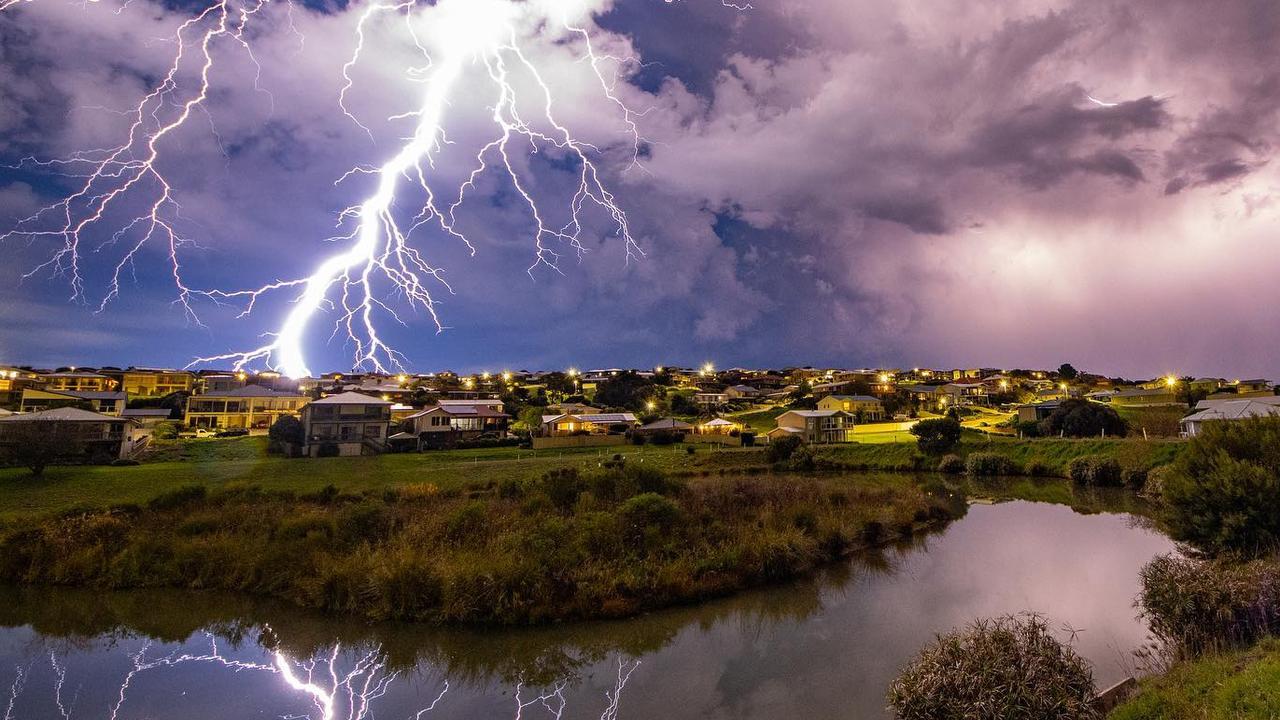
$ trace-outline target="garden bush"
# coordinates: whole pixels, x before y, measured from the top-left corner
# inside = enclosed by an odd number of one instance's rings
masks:
[[[950,451],[957,445],[960,439],[962,430],[960,423],[953,418],[939,418],[922,420],[913,425],[910,432],[917,437],[917,442],[920,450],[925,453],[933,455],[942,454]]]
[[[1118,461],[1113,458],[1095,455],[1079,457],[1072,459],[1067,468],[1067,477],[1077,484],[1098,487],[1120,487],[1123,482],[1123,470]]]
[[[988,476],[1013,475],[1018,473],[1020,469],[1012,459],[998,453],[982,452],[969,454],[965,462],[965,472],[971,476],[977,477]]]
[[[1244,421],[1206,423],[1202,432],[1193,440],[1168,474],[1162,478],[1161,489],[1165,508],[1164,519],[1173,537],[1212,554],[1226,553],[1256,555],[1275,551],[1280,544],[1280,418],[1260,418]]]
[[[1094,720],[1101,717],[1091,706],[1096,691],[1089,663],[1051,635],[1046,619],[1033,614],[976,621],[964,629],[941,635],[901,672],[889,689],[889,704],[899,720]]]
[[[791,457],[803,444],[803,440],[798,437],[788,435],[771,440],[766,449],[765,456],[767,461],[771,463],[779,463],[788,461]]]
[[[937,471],[946,474],[959,474],[965,472],[966,468],[966,464],[964,459],[954,454],[948,454],[943,457],[938,464]]]
[[[1138,604],[1153,633],[1175,657],[1193,657],[1208,651],[1217,651],[1251,643],[1280,629],[1280,569],[1273,560],[1242,563],[1226,560],[1199,559],[1167,554],[1153,559],[1141,570],[1141,589]]]

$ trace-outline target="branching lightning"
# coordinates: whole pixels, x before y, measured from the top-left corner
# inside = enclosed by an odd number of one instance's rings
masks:
[[[244,661],[226,655],[213,635],[206,635],[207,647],[195,652],[156,653],[149,642],[128,655],[129,668],[114,690],[103,717],[114,720],[125,716],[136,682],[143,676],[182,666],[206,665],[236,673],[258,673],[279,678],[282,702],[311,707],[306,713],[282,716],[294,720],[371,720],[389,715],[381,702],[401,676],[399,672],[388,669],[380,649],[358,652],[345,656],[340,645],[305,661],[292,660],[282,651],[268,651],[265,661]],[[565,696],[569,682],[562,680],[529,696],[522,682],[515,687],[514,719],[523,720],[535,714],[560,720],[569,704]],[[618,657],[614,687],[605,693],[606,706],[600,716],[601,720],[616,720],[623,691],[641,661]],[[63,697],[68,671],[65,659],[60,660],[56,653],[50,653],[49,659],[54,694],[53,703],[62,719],[68,720],[76,704],[75,698],[68,704]],[[17,720],[16,709],[36,666],[17,666],[15,678],[9,689],[3,720]],[[445,680],[437,691],[432,689],[431,702],[407,715],[407,720],[428,720],[449,696],[451,684]]]
[[[251,314],[265,296],[283,293],[292,303],[283,322],[260,348],[198,359],[191,364],[225,361],[239,368],[260,363],[299,378],[310,374],[303,347],[317,315],[334,313],[334,331],[354,346],[354,366],[383,371],[402,368],[404,358],[384,340],[377,327],[387,319],[403,324],[405,310],[425,312],[438,331],[444,329],[434,293],[453,292],[443,274],[410,239],[427,227],[465,244],[473,255],[476,247],[460,227],[458,213],[486,173],[498,173],[514,190],[529,218],[533,248],[530,276],[539,266],[557,271],[565,253],[583,256],[591,211],[607,218],[629,261],[642,255],[620,202],[607,187],[601,162],[607,151],[578,138],[557,116],[555,94],[523,45],[529,34],[557,33],[556,41],[573,38],[599,84],[603,99],[617,108],[630,139],[629,169],[639,168],[646,143],[636,122],[644,113],[631,110],[617,94],[617,74],[632,60],[597,53],[588,30],[549,10],[552,4],[496,0],[374,0],[360,14],[354,51],[346,65],[337,108],[367,133],[370,129],[346,104],[353,69],[366,56],[366,31],[373,18],[401,15],[424,64],[407,72],[425,87],[418,107],[388,120],[412,119],[416,126],[404,143],[379,166],[354,168],[336,182],[367,174],[374,180],[374,193],[339,213],[335,251],[306,276],[241,290],[197,289],[184,279],[181,251],[193,242],[180,233],[181,206],[162,166],[176,134],[198,112],[207,114],[217,48],[225,43],[241,50],[257,65],[248,28],[268,16],[267,5],[290,0],[216,0],[176,29],[174,59],[163,79],[129,112],[131,122],[123,143],[52,160],[24,159],[18,167],[59,173],[75,180],[75,191],[24,220],[0,239],[53,240],[57,250],[24,278],[46,272],[69,280],[73,301],[87,301],[82,256],[119,245],[125,248],[97,302],[100,311],[120,295],[122,277],[134,272],[144,248],[159,243],[177,291],[175,302],[193,322],[200,323],[197,301],[236,305],[242,317]],[[459,187],[445,187],[433,171],[446,140],[445,115],[463,80],[478,72],[492,91],[490,140],[475,152],[473,169]],[[549,150],[568,158],[577,179],[560,225],[553,221],[552,203],[521,170],[520,159]],[[401,218],[396,207],[407,189],[415,191],[421,209],[410,219]],[[94,232],[107,235],[95,247],[89,240]],[[0,0],[2,9],[30,0]],[[145,210],[133,216],[125,208],[140,206]]]

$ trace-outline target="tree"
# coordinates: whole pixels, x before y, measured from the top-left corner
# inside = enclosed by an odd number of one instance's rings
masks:
[[[1049,437],[1059,435],[1078,438],[1102,436],[1123,437],[1127,434],[1127,424],[1112,407],[1082,399],[1069,399],[1064,401],[1047,417],[1039,423],[1039,434]]]
[[[27,468],[36,476],[42,475],[46,467],[61,459],[82,455],[84,451],[84,445],[75,425],[51,420],[23,420],[4,423],[0,443],[4,447],[7,457],[15,464]]]
[[[282,450],[290,445],[302,445],[305,440],[305,431],[301,422],[294,416],[282,415],[271,426],[268,434],[272,445],[279,450]]]
[[[910,432],[917,437],[918,446],[921,451],[930,454],[943,454],[953,449],[960,439],[962,430],[961,424],[955,418],[939,418],[922,420],[913,425]]]
[[[1175,395],[1178,400],[1185,403],[1189,409],[1193,409],[1202,400],[1210,394],[1208,390],[1193,386],[1195,378],[1187,376],[1179,379],[1174,386],[1175,390]]]
[[[520,414],[519,421],[528,432],[532,433],[536,432],[540,429],[545,408],[541,407],[526,407]]]
[[[655,390],[654,383],[632,371],[628,371],[612,376],[597,386],[594,402],[604,407],[612,407],[623,408],[630,410],[640,410],[648,399],[654,395]]]
[[[1262,554],[1280,547],[1280,465],[1280,417],[1206,423],[1199,435],[1191,441],[1164,482],[1163,493],[1166,523],[1174,539],[1187,542],[1210,554],[1236,553]]]
[[[1061,379],[1070,381],[1078,378],[1079,372],[1069,363],[1063,363],[1058,369],[1057,374]]]

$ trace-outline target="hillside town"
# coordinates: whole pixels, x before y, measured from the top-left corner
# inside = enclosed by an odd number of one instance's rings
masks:
[[[899,368],[847,369],[796,367],[779,369],[717,368],[709,362],[699,367],[611,368],[585,370],[403,373],[335,372],[295,380],[276,372],[97,367],[0,367],[0,443],[17,443],[25,426],[63,427],[71,460],[120,461],[145,453],[154,439],[269,435],[283,454],[311,458],[514,445],[535,449],[685,443],[728,447],[762,445],[787,436],[812,444],[911,440],[910,428],[921,419],[954,416],[967,430],[992,435],[1036,437],[1048,419],[1067,404],[1085,402],[1113,408],[1142,437],[1194,437],[1207,424],[1280,414],[1280,397],[1271,381],[1170,375],[1142,380],[1127,380],[1079,371],[1067,363],[1054,370]]]

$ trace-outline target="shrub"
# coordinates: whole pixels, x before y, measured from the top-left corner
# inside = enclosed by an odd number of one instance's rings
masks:
[[[1026,465],[1024,469],[1024,474],[1033,477],[1053,477],[1058,475],[1043,461],[1033,460]]]
[[[563,512],[567,512],[572,509],[585,486],[576,469],[570,468],[565,468],[547,471],[542,477],[541,482],[542,489],[552,505]]]
[[[1044,436],[1089,437],[1097,437],[1104,434],[1109,437],[1124,437],[1127,433],[1127,424],[1113,408],[1103,404],[1081,399],[1069,399],[1064,401],[1046,418],[1039,423],[1039,433]]]
[[[964,459],[954,454],[948,454],[942,458],[937,467],[937,472],[948,474],[959,474],[964,472],[966,468],[966,464]]]
[[[1280,418],[1260,418],[1244,421],[1206,423],[1205,429],[1192,442],[1163,480],[1162,485],[1166,524],[1175,539],[1187,542],[1209,553],[1260,553],[1275,549],[1280,539],[1280,441]]]
[[[816,461],[812,449],[807,446],[802,445],[793,452],[786,463],[789,469],[797,471],[810,471],[816,468]]]
[[[1251,643],[1280,628],[1280,571],[1273,562],[1257,561],[1243,564],[1218,560],[1193,559],[1172,555],[1162,555],[1149,562],[1141,571],[1141,590],[1138,603],[1155,636],[1177,655],[1193,657],[1207,651]]]
[[[268,433],[271,447],[278,452],[290,445],[301,445],[305,440],[305,431],[303,425],[297,418],[283,414],[271,426]]]
[[[919,421],[912,426],[910,432],[917,437],[919,449],[925,453],[935,455],[945,453],[953,449],[960,440],[962,428],[959,422],[953,418],[939,418]]]
[[[1068,478],[1078,484],[1091,486],[1114,487],[1121,486],[1123,479],[1123,473],[1119,462],[1113,458],[1098,456],[1084,456],[1073,459],[1069,464],[1067,470]]]
[[[1089,663],[1052,636],[1044,619],[1034,614],[976,621],[965,629],[940,636],[906,667],[890,687],[888,698],[898,720],[1093,720],[1101,716],[1091,707],[1095,691]]]
[[[153,428],[153,438],[160,440],[172,440],[177,438],[179,433],[179,427],[176,422],[158,422]]]
[[[207,496],[207,488],[202,485],[188,485],[167,492],[152,498],[147,504],[148,508],[154,510],[167,510],[183,507],[203,501]]]
[[[788,461],[791,457],[803,444],[803,440],[798,436],[787,435],[773,440],[767,445],[765,455],[767,461],[771,463],[779,463]]]
[[[1163,488],[1166,480],[1174,470],[1173,465],[1163,465],[1154,468],[1148,471],[1145,482],[1141,490],[1142,495],[1152,498],[1160,498],[1163,494]]]
[[[631,540],[643,542],[649,547],[668,541],[674,529],[679,525],[682,513],[678,505],[671,500],[655,493],[645,493],[629,499],[620,506],[617,511]]]
[[[971,453],[965,461],[964,468],[966,473],[974,477],[985,476],[1013,475],[1017,473],[1019,469],[1013,460],[1001,454],[986,452]]]

